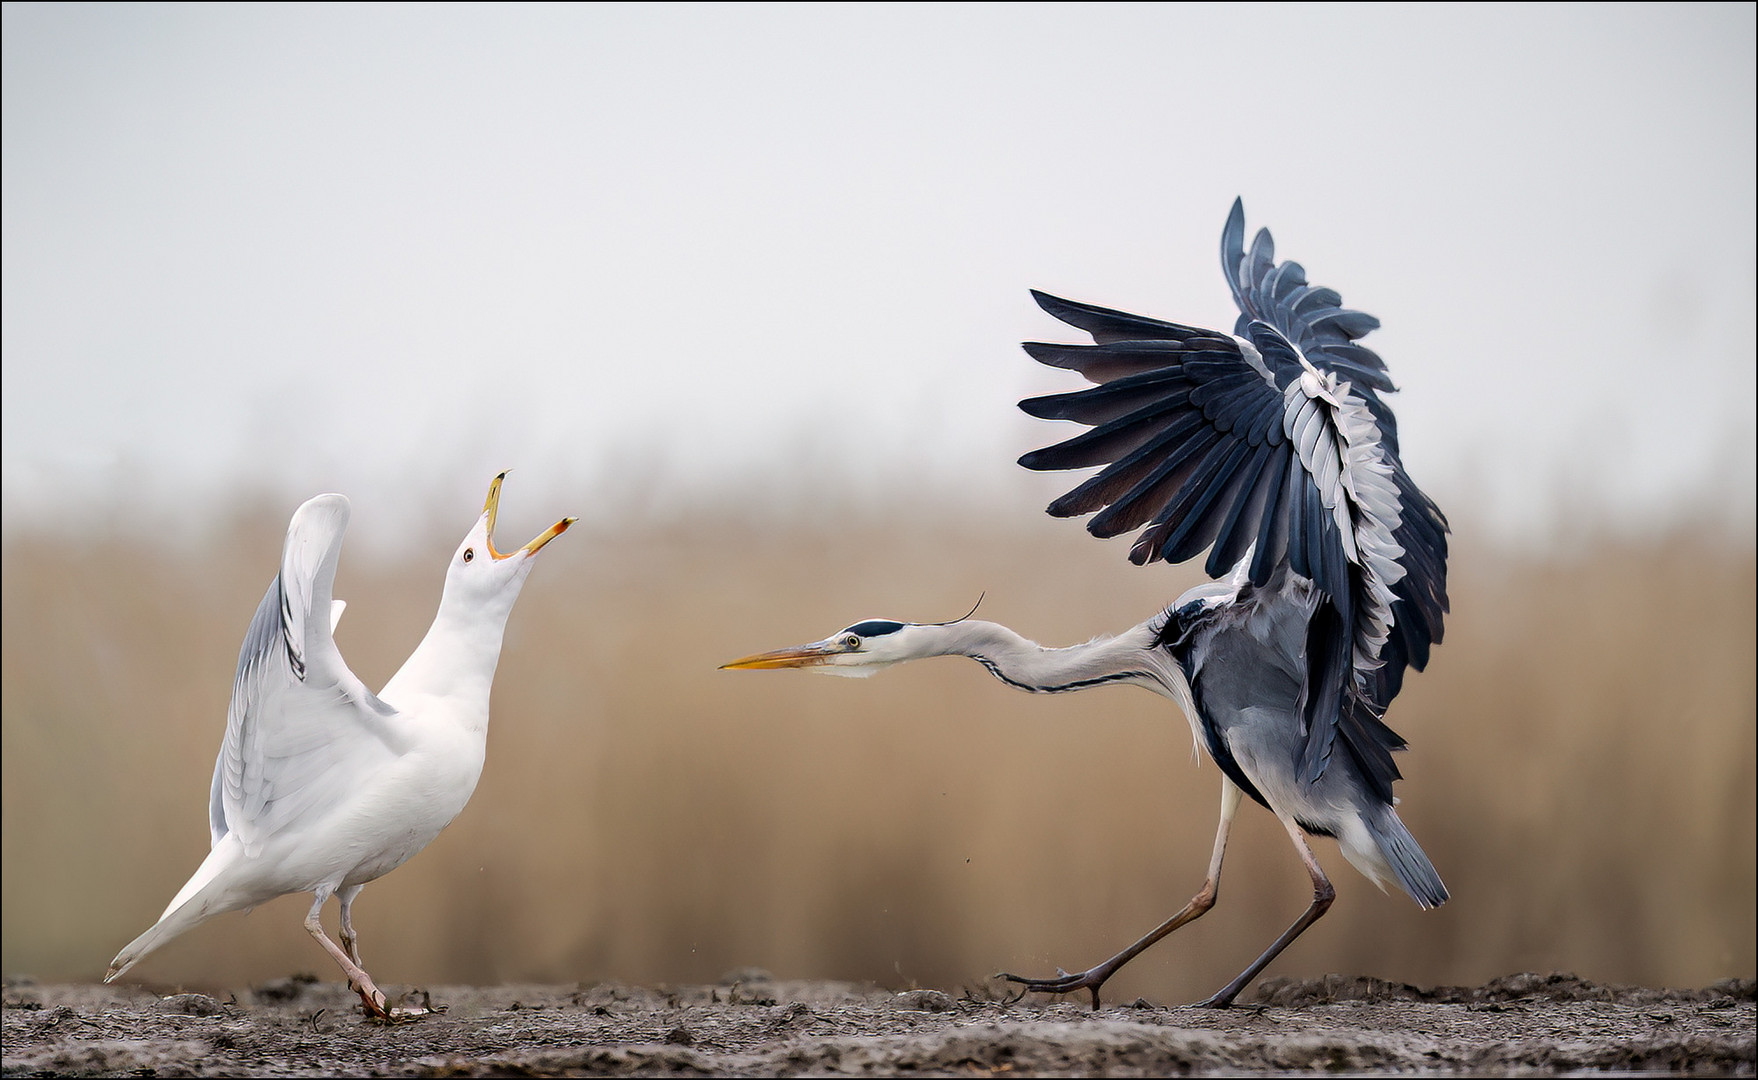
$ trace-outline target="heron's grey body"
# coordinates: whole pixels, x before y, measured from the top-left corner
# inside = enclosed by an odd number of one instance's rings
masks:
[[[810,645],[747,657],[729,668],[807,667],[833,674],[863,674],[903,660],[950,654],[971,656],[1009,685],[1032,692],[1063,692],[1113,684],[1143,685],[1179,702],[1199,742],[1224,773],[1220,826],[1205,883],[1185,908],[1116,956],[1082,973],[1049,979],[1010,978],[1033,990],[1092,992],[1132,957],[1213,906],[1232,817],[1247,796],[1280,818],[1314,884],[1308,911],[1209,1003],[1223,1006],[1329,907],[1335,892],[1305,841],[1306,834],[1335,836],[1348,860],[1377,884],[1393,881],[1425,909],[1448,899],[1441,878],[1397,815],[1391,786],[1400,776],[1391,754],[1406,745],[1382,720],[1409,667],[1423,668],[1443,634],[1448,522],[1402,467],[1395,419],[1381,396],[1394,390],[1380,357],[1356,342],[1379,324],[1372,316],[1344,308],[1336,291],[1310,284],[1298,263],[1277,261],[1267,229],[1245,248],[1243,206],[1236,201],[1222,234],[1222,264],[1240,314],[1231,335],[1033,293],[1043,310],[1092,335],[1093,345],[1026,344],[1028,353],[1044,364],[1078,371],[1093,387],[1019,403],[1033,417],[1081,422],[1092,429],[1019,459],[1028,469],[1101,469],[1048,507],[1053,516],[1093,515],[1087,529],[1102,538],[1141,528],[1129,557],[1138,563],[1187,560],[1207,551],[1208,582],[1125,634],[1066,649],[1044,649],[1005,628],[972,620],[937,625],[868,620]]]
[[[1315,782],[1303,782],[1294,768],[1306,746],[1302,718],[1306,680],[1305,638],[1318,597],[1309,582],[1283,572],[1266,588],[1228,596],[1190,616],[1182,641],[1169,645],[1191,688],[1200,736],[1209,755],[1243,793],[1311,834],[1335,837],[1348,861],[1378,885],[1392,879],[1425,909],[1444,903],[1448,894],[1438,875],[1389,802],[1377,796],[1351,754],[1334,760]],[[1187,594],[1167,617],[1175,628],[1186,604],[1204,602]]]

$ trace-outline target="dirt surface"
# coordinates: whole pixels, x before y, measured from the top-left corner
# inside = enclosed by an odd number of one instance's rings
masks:
[[[1340,975],[1309,982],[1270,978],[1248,993],[1250,1003],[1226,1011],[1132,1003],[1093,1011],[1074,1001],[1002,998],[981,990],[952,995],[930,988],[893,992],[869,985],[775,980],[751,970],[717,985],[648,989],[613,984],[431,988],[431,1001],[446,1011],[420,1020],[390,1025],[367,1021],[344,986],[299,975],[217,998],[188,992],[162,997],[139,987],[53,986],[9,979],[4,996],[4,1075],[301,1076],[664,1075],[1148,1075],[1379,1070],[1467,1073],[1655,1072],[1753,1075],[1755,1066],[1755,983],[1738,979],[1688,991],[1605,986],[1564,975],[1515,975],[1475,988],[1424,989]]]

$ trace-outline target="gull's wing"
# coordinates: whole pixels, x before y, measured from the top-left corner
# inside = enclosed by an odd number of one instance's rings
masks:
[[[400,716],[362,684],[344,663],[331,634],[342,605],[330,596],[349,514],[347,499],[330,493],[305,502],[293,515],[285,542],[280,570],[257,609],[241,649],[223,744],[216,763],[210,799],[210,824],[214,845],[229,833],[237,834],[251,855],[269,838],[322,807],[336,803],[352,786],[407,749]]]
[[[1424,666],[1445,612],[1446,520],[1403,472],[1388,411],[1374,391],[1391,388],[1378,358],[1352,341],[1378,322],[1338,308],[1334,292],[1310,289],[1297,266],[1290,272],[1271,264],[1251,290],[1234,289],[1245,311],[1237,337],[1033,293],[1046,312],[1093,335],[1095,346],[1025,345],[1040,363],[1077,370],[1098,386],[1020,403],[1031,416],[1088,423],[1093,430],[1023,457],[1020,464],[1039,470],[1107,466],[1048,507],[1057,517],[1095,513],[1088,530],[1104,538],[1146,525],[1130,551],[1133,562],[1182,561],[1209,549],[1206,572],[1220,578],[1249,554],[1248,579],[1261,587],[1281,564],[1312,580],[1326,595],[1309,637],[1310,684],[1302,775],[1312,781],[1324,772],[1339,728],[1386,799],[1398,774],[1389,754],[1404,743],[1378,719],[1400,686],[1405,665]],[[1329,358],[1323,367],[1307,360],[1293,338],[1309,341]],[[1237,203],[1227,236],[1244,228]],[[1270,262],[1267,233],[1253,251]]]

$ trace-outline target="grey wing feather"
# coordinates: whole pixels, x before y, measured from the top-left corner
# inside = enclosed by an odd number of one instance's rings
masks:
[[[1091,389],[1024,400],[1019,407],[1037,418],[1075,420],[1092,430],[1021,457],[1020,464],[1035,471],[1108,466],[1050,505],[1053,516],[1098,513],[1087,527],[1097,536],[1112,536],[1146,524],[1131,551],[1132,561],[1180,561],[1208,548],[1228,528],[1229,548],[1260,541],[1254,584],[1263,585],[1275,564],[1286,559],[1290,534],[1303,539],[1305,532],[1286,524],[1297,507],[1320,501],[1319,482],[1335,485],[1340,471],[1334,447],[1330,465],[1308,466],[1326,428],[1316,404],[1303,396],[1292,402],[1287,391],[1302,371],[1296,353],[1283,342],[1281,352],[1212,331],[1178,326],[1179,335],[1147,340],[1115,340],[1090,346],[1027,344],[1027,352],[1044,363],[1110,377]],[[1167,323],[1034,293],[1042,307],[1099,336],[1128,326],[1175,327]],[[1330,560],[1316,559],[1313,575],[1323,589],[1344,589],[1347,582],[1325,579],[1323,568]],[[1270,498],[1271,486],[1292,484],[1295,497]],[[1281,450],[1292,439],[1302,453],[1291,456]],[[1281,520],[1269,523],[1250,514],[1253,509]],[[1216,577],[1231,565],[1210,569]]]
[[[242,759],[236,751],[235,718],[249,713],[253,687],[260,674],[260,669],[285,647],[280,576],[276,574],[250,622],[240,653],[229,712],[227,732],[215,768],[210,797],[210,825],[212,844],[217,845],[228,832],[225,804],[229,777],[234,790],[242,779]]]
[[[1243,206],[1237,200],[1222,235],[1223,270],[1242,313],[1234,336],[1033,293],[1045,311],[1093,335],[1095,346],[1027,344],[1027,351],[1041,362],[1082,372],[1098,387],[1021,402],[1029,415],[1088,423],[1092,430],[1020,458],[1021,465],[1038,470],[1107,466],[1049,507],[1054,516],[1095,513],[1088,530],[1106,537],[1146,524],[1131,550],[1132,561],[1181,561],[1210,549],[1206,572],[1220,578],[1250,552],[1249,581],[1261,587],[1283,563],[1314,582],[1328,599],[1328,615],[1312,620],[1308,739],[1302,773],[1316,781],[1330,757],[1339,726],[1385,799],[1396,774],[1388,753],[1403,744],[1380,720],[1408,665],[1423,666],[1445,613],[1446,519],[1409,479],[1398,457],[1395,422],[1378,393],[1394,389],[1378,356],[1354,341],[1379,325],[1372,316],[1344,309],[1336,291],[1309,284],[1302,266],[1275,262],[1273,241],[1265,229],[1245,249]]]
[[[1235,332],[1245,337],[1245,327],[1255,319],[1270,324],[1321,370],[1332,370],[1365,384],[1372,391],[1395,391],[1383,361],[1374,352],[1352,343],[1381,325],[1375,316],[1342,307],[1341,297],[1335,290],[1308,285],[1303,267],[1290,261],[1277,266],[1274,261],[1274,244],[1268,229],[1260,229],[1248,253],[1244,246],[1245,223],[1242,200],[1235,200],[1222,235],[1223,270],[1241,314]]]
[[[236,832],[249,852],[323,803],[338,798],[351,783],[407,749],[398,714],[364,687],[344,663],[332,637],[332,586],[348,515],[347,501],[337,494],[308,500],[293,516],[284,547],[281,568],[258,607],[241,649],[225,734],[215,770],[210,799],[210,825],[213,843]]]

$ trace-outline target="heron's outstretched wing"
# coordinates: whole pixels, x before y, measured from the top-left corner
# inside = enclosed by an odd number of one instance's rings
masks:
[[[1314,366],[1345,381],[1373,415],[1380,445],[1392,468],[1400,506],[1399,525],[1393,532],[1407,573],[1394,586],[1394,630],[1372,683],[1371,699],[1382,712],[1401,687],[1405,665],[1424,668],[1432,645],[1441,640],[1448,603],[1445,584],[1448,524],[1437,506],[1413,483],[1400,460],[1396,421],[1381,394],[1396,391],[1381,357],[1356,342],[1381,325],[1373,315],[1345,308],[1337,291],[1308,283],[1303,266],[1293,261],[1275,262],[1273,238],[1267,228],[1259,229],[1248,252],[1244,245],[1245,223],[1242,201],[1236,199],[1224,228],[1221,249],[1223,270],[1240,312],[1236,332],[1244,336],[1252,321],[1265,321],[1298,348]]]
[[[1312,666],[1302,773],[1310,781],[1324,772],[1340,725],[1385,797],[1398,774],[1389,754],[1403,743],[1379,721],[1409,663],[1421,668],[1440,633],[1445,599],[1446,520],[1404,473],[1379,390],[1392,388],[1381,361],[1352,341],[1378,324],[1371,317],[1343,311],[1333,291],[1312,289],[1294,264],[1274,265],[1267,233],[1238,261],[1253,284],[1234,288],[1244,313],[1236,336],[1033,294],[1045,311],[1093,335],[1093,347],[1027,343],[1026,350],[1041,363],[1081,371],[1097,387],[1020,403],[1031,416],[1085,422],[1092,430],[1019,459],[1032,469],[1106,468],[1049,506],[1053,516],[1095,513],[1088,530],[1104,538],[1146,525],[1130,552],[1133,561],[1183,561],[1209,549],[1206,572],[1219,578],[1250,554],[1249,580],[1260,587],[1283,562],[1321,588],[1328,599],[1314,618],[1308,652]],[[1243,212],[1236,203],[1222,247],[1226,254],[1243,230]],[[1307,359],[1295,339],[1308,341],[1328,359],[1323,367]]]
[[[1234,332],[1243,338],[1251,321],[1262,321],[1273,327],[1317,367],[1350,382],[1372,411],[1395,455],[1397,448],[1395,420],[1377,393],[1396,391],[1381,357],[1355,342],[1381,325],[1375,316],[1343,307],[1338,291],[1308,283],[1304,268],[1294,261],[1274,262],[1274,241],[1268,228],[1260,228],[1248,253],[1243,244],[1245,226],[1242,200],[1236,198],[1223,231],[1221,257],[1224,272],[1240,313]]]
[[[1307,282],[1304,268],[1294,261],[1275,262],[1273,237],[1262,227],[1246,250],[1243,200],[1235,200],[1223,231],[1221,250],[1223,271],[1240,311],[1235,333],[1245,335],[1252,320],[1266,322],[1301,351],[1314,366],[1347,382],[1373,415],[1381,447],[1391,465],[1402,513],[1393,537],[1405,554],[1399,559],[1408,572],[1394,587],[1394,629],[1371,685],[1371,699],[1382,712],[1399,690],[1406,665],[1424,668],[1432,645],[1441,641],[1448,601],[1445,589],[1448,522],[1435,504],[1413,483],[1400,460],[1396,420],[1380,394],[1396,391],[1381,357],[1356,342],[1381,325],[1375,316],[1343,307],[1339,292]]]
[[[216,764],[210,799],[210,827],[215,845],[229,833],[236,834],[250,854],[290,823],[340,798],[354,783],[407,749],[398,713],[372,694],[345,665],[332,637],[333,618],[341,613],[330,595],[350,508],[344,496],[330,494],[310,499],[295,512],[288,530],[280,570],[257,609],[241,649],[224,739]]]

